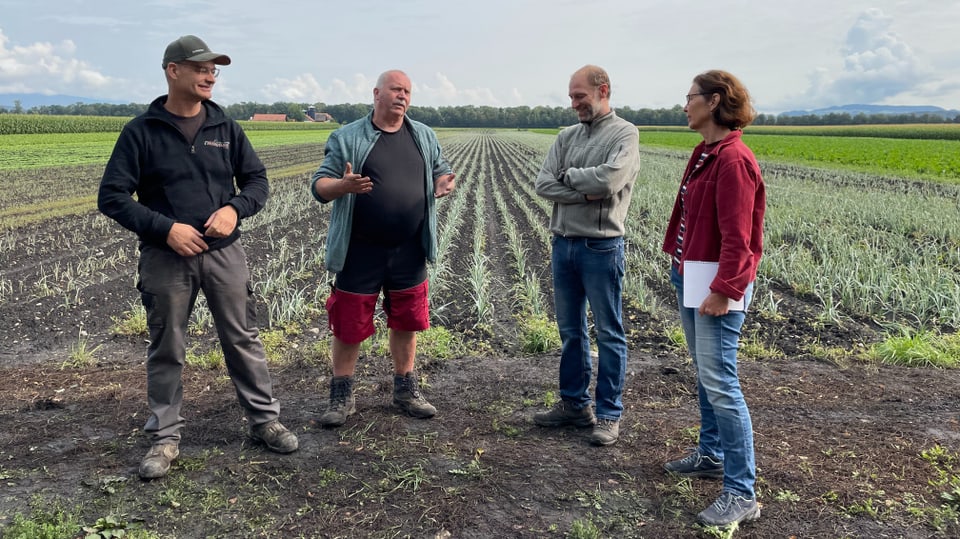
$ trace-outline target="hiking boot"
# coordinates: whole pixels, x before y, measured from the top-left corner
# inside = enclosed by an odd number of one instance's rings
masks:
[[[354,382],[353,376],[335,376],[331,378],[330,387],[330,398],[327,410],[318,420],[321,425],[325,427],[338,427],[342,425],[346,422],[347,417],[355,413],[355,398],[352,390]]]
[[[263,443],[269,450],[279,453],[290,453],[298,450],[298,438],[277,420],[273,420],[266,423],[253,426],[250,431],[250,436],[253,440]]]
[[[534,423],[539,426],[546,427],[560,427],[570,425],[578,427],[586,427],[594,425],[597,422],[591,406],[586,406],[580,409],[573,408],[570,404],[565,401],[561,400],[554,405],[549,411],[536,413],[533,418]]]
[[[690,453],[686,457],[665,463],[663,467],[667,471],[685,477],[717,479],[722,479],[724,474],[723,466],[723,462],[714,457],[702,454],[698,448],[692,448]]]
[[[733,524],[757,519],[760,515],[760,508],[755,498],[742,497],[729,492],[724,492],[707,508],[698,514],[698,521],[703,524],[709,526],[726,527]]]
[[[596,424],[593,429],[590,438],[592,444],[600,446],[605,446],[613,444],[618,440],[619,434],[619,420],[603,419],[598,419]]]
[[[139,469],[139,476],[143,479],[155,479],[165,476],[168,472],[173,461],[177,459],[179,455],[178,442],[165,442],[153,444],[141,462]]]
[[[393,404],[411,416],[418,418],[428,418],[433,417],[436,413],[436,408],[429,403],[422,395],[419,390],[417,377],[415,373],[412,371],[403,376],[397,375],[394,376],[394,383]]]

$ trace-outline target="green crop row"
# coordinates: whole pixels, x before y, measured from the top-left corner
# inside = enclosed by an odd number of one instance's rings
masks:
[[[795,126],[751,125],[745,131],[752,135],[826,136],[831,137],[864,137],[910,139],[960,140],[960,124],[885,124],[881,125],[839,125],[817,126]],[[639,126],[642,134],[649,132],[691,132],[686,126]]]
[[[880,138],[866,139],[857,137],[800,135],[756,135],[754,128],[749,128],[744,135],[744,140],[759,159],[807,165],[826,165],[832,167],[914,179],[931,179],[952,183],[960,183],[960,140],[931,140]],[[689,150],[702,140],[698,132],[687,131],[642,131],[640,135],[641,145],[675,148]]]
[[[106,164],[120,131],[108,132],[64,133],[0,135],[0,170],[37,169],[48,167],[73,165]],[[325,142],[331,131],[329,129],[295,130],[281,128],[273,130],[247,130],[248,136],[256,149],[321,143]]]
[[[313,131],[328,132],[340,127],[340,124],[332,122],[271,122],[242,120],[238,122],[247,132],[254,131],[282,131],[286,130],[297,131]]]
[[[128,117],[83,116],[40,115],[34,114],[0,114],[0,135],[34,135],[41,134],[118,133],[131,118]],[[239,123],[248,131],[279,131],[283,130],[302,131],[330,131],[340,126],[335,123],[290,122],[264,122],[243,121]]]
[[[119,132],[130,119],[129,117],[81,116],[69,116],[22,114],[0,114],[0,135],[34,134],[71,133],[88,133]]]

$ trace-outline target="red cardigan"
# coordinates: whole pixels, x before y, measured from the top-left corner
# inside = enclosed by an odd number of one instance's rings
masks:
[[[765,188],[759,167],[752,152],[741,140],[742,131],[736,130],[724,138],[711,152],[689,180],[683,202],[686,209],[685,230],[680,271],[684,260],[719,262],[719,270],[709,289],[734,300],[742,299],[747,286],[754,281],[762,252],[765,199]],[[669,254],[674,255],[680,224],[680,194],[679,191],[666,232],[662,249]],[[692,172],[706,144],[702,142],[694,150],[684,173],[684,179]]]

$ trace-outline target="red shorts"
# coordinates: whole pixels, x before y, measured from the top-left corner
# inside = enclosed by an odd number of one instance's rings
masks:
[[[374,334],[374,311],[379,294],[363,294],[348,292],[334,288],[326,303],[330,330],[338,339],[348,344],[358,344]],[[403,331],[421,331],[429,328],[429,309],[427,297],[428,283],[425,279],[421,284],[402,290],[385,290],[382,307],[387,316],[387,328]]]

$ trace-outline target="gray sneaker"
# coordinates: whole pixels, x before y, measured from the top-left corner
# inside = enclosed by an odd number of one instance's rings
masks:
[[[544,427],[560,427],[571,425],[578,427],[588,427],[594,425],[597,421],[591,406],[586,406],[580,409],[573,408],[570,404],[562,400],[554,404],[554,405],[549,411],[536,413],[533,417],[533,420],[536,425]]]
[[[173,461],[177,459],[179,455],[178,442],[165,442],[153,444],[141,462],[139,469],[139,476],[143,479],[155,479],[165,476],[168,472]]]
[[[409,415],[416,418],[432,418],[436,413],[436,408],[425,399],[420,392],[416,373],[412,371],[403,376],[397,375],[394,376],[394,383],[393,404]]]
[[[737,523],[758,519],[760,515],[760,508],[755,498],[742,497],[729,492],[724,492],[707,508],[698,514],[698,521],[703,524],[709,526],[725,527]]]
[[[665,463],[663,467],[667,471],[685,477],[716,479],[722,479],[724,474],[723,466],[723,462],[714,457],[702,454],[698,448],[691,448],[689,454],[683,458]]]
[[[276,419],[266,423],[253,426],[250,431],[250,436],[253,440],[263,443],[269,450],[279,453],[290,453],[298,450],[298,438]]]
[[[353,376],[335,376],[331,378],[330,387],[330,398],[327,410],[318,420],[321,425],[325,427],[337,427],[343,425],[346,421],[347,417],[355,413],[355,398],[352,390],[354,382]]]
[[[596,424],[593,429],[590,438],[592,444],[600,446],[605,446],[613,444],[618,440],[619,434],[619,420],[603,419],[598,419]]]

